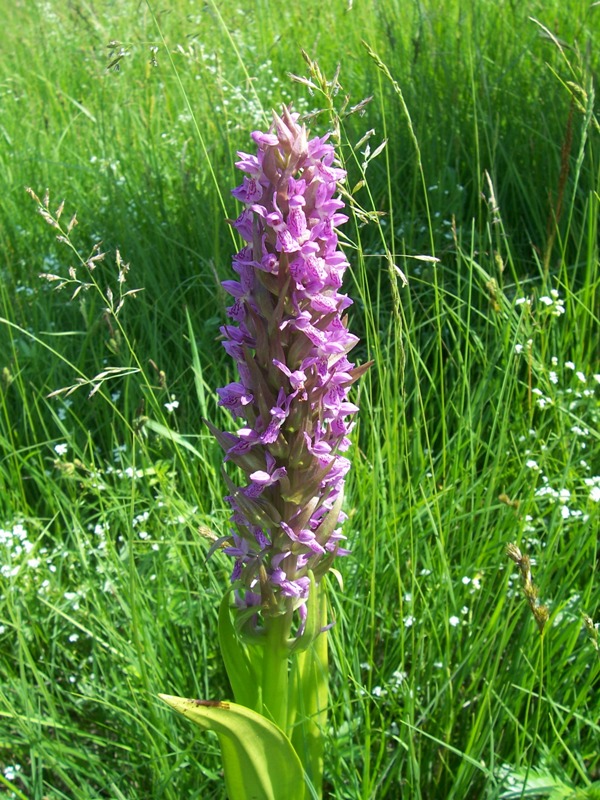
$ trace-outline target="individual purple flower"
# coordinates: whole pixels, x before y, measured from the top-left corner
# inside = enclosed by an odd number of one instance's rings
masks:
[[[351,419],[359,408],[348,400],[348,389],[369,366],[355,367],[346,356],[359,339],[348,331],[344,312],[353,301],[339,291],[348,262],[338,246],[337,226],[346,221],[337,186],[346,173],[334,165],[335,153],[326,136],[309,139],[297,115],[285,107],[281,116],[274,114],[270,131],[252,133],[258,154],[238,153],[237,167],[247,174],[232,194],[245,205],[233,224],[245,243],[232,262],[239,279],[222,283],[235,302],[227,311],[234,324],[221,327],[225,349],[236,362],[239,379],[218,390],[219,403],[244,423],[235,433],[222,433],[210,426],[225,451],[225,459],[240,467],[247,480],[237,487],[228,476],[231,531],[223,551],[235,558],[232,575],[238,607],[257,610],[247,618],[255,629],[265,617],[299,612],[300,632],[304,623],[312,573],[317,584],[330,567],[335,556],[348,554],[339,544],[345,539],[341,532],[344,480],[351,463],[339,453],[348,450]]]

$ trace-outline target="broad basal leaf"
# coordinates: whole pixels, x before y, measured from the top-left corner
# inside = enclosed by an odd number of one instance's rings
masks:
[[[263,716],[243,706],[233,703],[186,699],[168,695],[159,695],[162,700],[205,730],[211,730],[217,733],[221,745],[224,767],[226,788],[230,800],[305,800],[305,785],[302,765],[289,740],[281,730]]]

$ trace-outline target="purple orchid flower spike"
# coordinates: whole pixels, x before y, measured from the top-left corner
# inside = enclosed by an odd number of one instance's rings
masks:
[[[309,139],[296,114],[285,107],[267,133],[255,132],[251,135],[258,148],[256,156],[239,151],[236,166],[247,174],[233,193],[245,208],[233,224],[246,244],[233,259],[233,268],[240,280],[228,280],[222,284],[235,301],[227,313],[234,324],[223,326],[224,347],[236,362],[239,379],[219,390],[219,403],[243,423],[235,434],[215,432],[229,459],[246,473],[247,482],[238,488],[228,477],[231,529],[224,550],[236,560],[231,576],[239,609],[247,609],[248,632],[259,633],[267,617],[298,614],[295,633],[302,634],[311,579],[318,584],[336,556],[348,554],[341,546],[342,498],[349,461],[340,454],[347,450],[357,406],[348,401],[348,389],[369,366],[355,367],[346,356],[359,340],[348,331],[344,312],[353,301],[339,291],[348,262],[338,246],[337,227],[347,220],[336,188],[346,173],[334,165],[334,150],[325,137]]]

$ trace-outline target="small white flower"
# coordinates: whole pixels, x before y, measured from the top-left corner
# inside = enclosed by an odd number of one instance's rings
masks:
[[[79,638],[79,634],[75,633],[74,633],[68,636],[68,638],[69,642],[73,643],[77,642]]]
[[[27,532],[25,528],[22,523],[16,523],[13,527],[12,532],[12,536],[19,539],[23,542],[27,537]]]
[[[570,509],[565,505],[563,505],[560,510],[562,518],[564,519],[568,519],[571,515]]]
[[[464,576],[462,579],[462,583],[465,585],[467,585],[471,583],[471,579],[467,576]]]
[[[65,456],[68,450],[68,445],[65,443],[60,443],[54,446],[54,450],[58,456]]]
[[[556,372],[554,371],[550,371],[549,374],[549,379],[553,384],[557,384],[558,382],[558,377]]]
[[[410,628],[414,623],[415,619],[413,615],[409,615],[405,617],[403,621],[406,628]]]
[[[577,435],[581,436],[585,436],[589,435],[589,430],[586,428],[582,428],[576,425],[575,425],[570,428],[571,432]]]
[[[570,361],[566,361],[564,367],[573,370],[575,370],[575,366],[574,362]]]
[[[405,671],[401,670],[397,670],[392,673],[392,677],[398,685],[402,683],[407,679],[408,675]]]
[[[594,486],[591,490],[590,492],[589,499],[594,502],[600,502],[600,486]]]
[[[17,777],[17,773],[22,769],[20,764],[15,764],[14,766],[10,766],[5,767],[4,771],[4,775],[6,779],[10,781],[14,781]]]
[[[578,378],[580,382],[584,383],[588,382],[587,381],[585,374],[581,371],[577,371],[576,373],[576,377]]]
[[[146,510],[133,518],[132,523],[133,526],[135,527],[141,523],[147,520],[149,516],[149,512],[150,511]]]
[[[456,627],[460,623],[460,619],[456,616],[454,615],[449,618],[449,623],[452,627]]]
[[[121,444],[123,445],[118,445],[113,448],[113,460],[115,461],[119,461],[120,459],[120,455],[125,452],[126,452],[127,448],[127,444]]]
[[[540,468],[538,464],[535,460],[531,459],[530,459],[526,462],[525,466],[531,469],[539,471]]]
[[[175,396],[171,396],[171,401],[164,404],[164,406],[167,410],[170,413],[174,412],[179,406],[179,401],[175,399]]]

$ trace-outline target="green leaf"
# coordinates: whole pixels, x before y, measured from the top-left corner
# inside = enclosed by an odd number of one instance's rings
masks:
[[[250,650],[241,640],[231,619],[230,600],[230,592],[227,592],[220,603],[218,631],[221,652],[236,701],[246,707],[259,712],[262,708],[261,685],[260,679],[262,655],[262,647],[258,646]]]
[[[290,654],[296,654],[308,648],[320,634],[322,629],[326,624],[326,610],[322,604],[320,586],[315,579],[314,573],[309,570],[310,587],[307,604],[307,617],[304,631],[301,635],[291,642],[289,650]]]
[[[198,401],[202,418],[206,418],[208,414],[205,391],[205,382],[203,376],[202,369],[191,318],[188,307],[186,310],[186,316],[190,346],[192,354],[192,370],[194,378],[194,382]]]
[[[305,785],[302,765],[289,740],[281,730],[263,716],[239,704],[188,699],[160,694],[160,698],[174,709],[204,729],[216,732],[220,742],[223,759],[226,789],[230,800],[305,800]]]
[[[160,436],[171,441],[176,445],[186,449],[199,459],[203,460],[202,454],[182,435],[159,422],[149,418],[144,419],[144,427],[156,433]]]
[[[309,646],[297,653],[292,662],[292,674],[290,684],[290,723],[292,744],[302,760],[307,774],[313,786],[320,792],[322,783],[323,765],[324,732],[326,728],[329,695],[328,654],[327,631],[323,630],[327,623],[327,609],[324,581],[317,585],[311,572],[311,587],[308,600],[307,633],[311,637]]]
[[[569,796],[568,800],[600,800],[600,782],[596,782],[585,788],[581,788],[577,790],[571,795]]]

